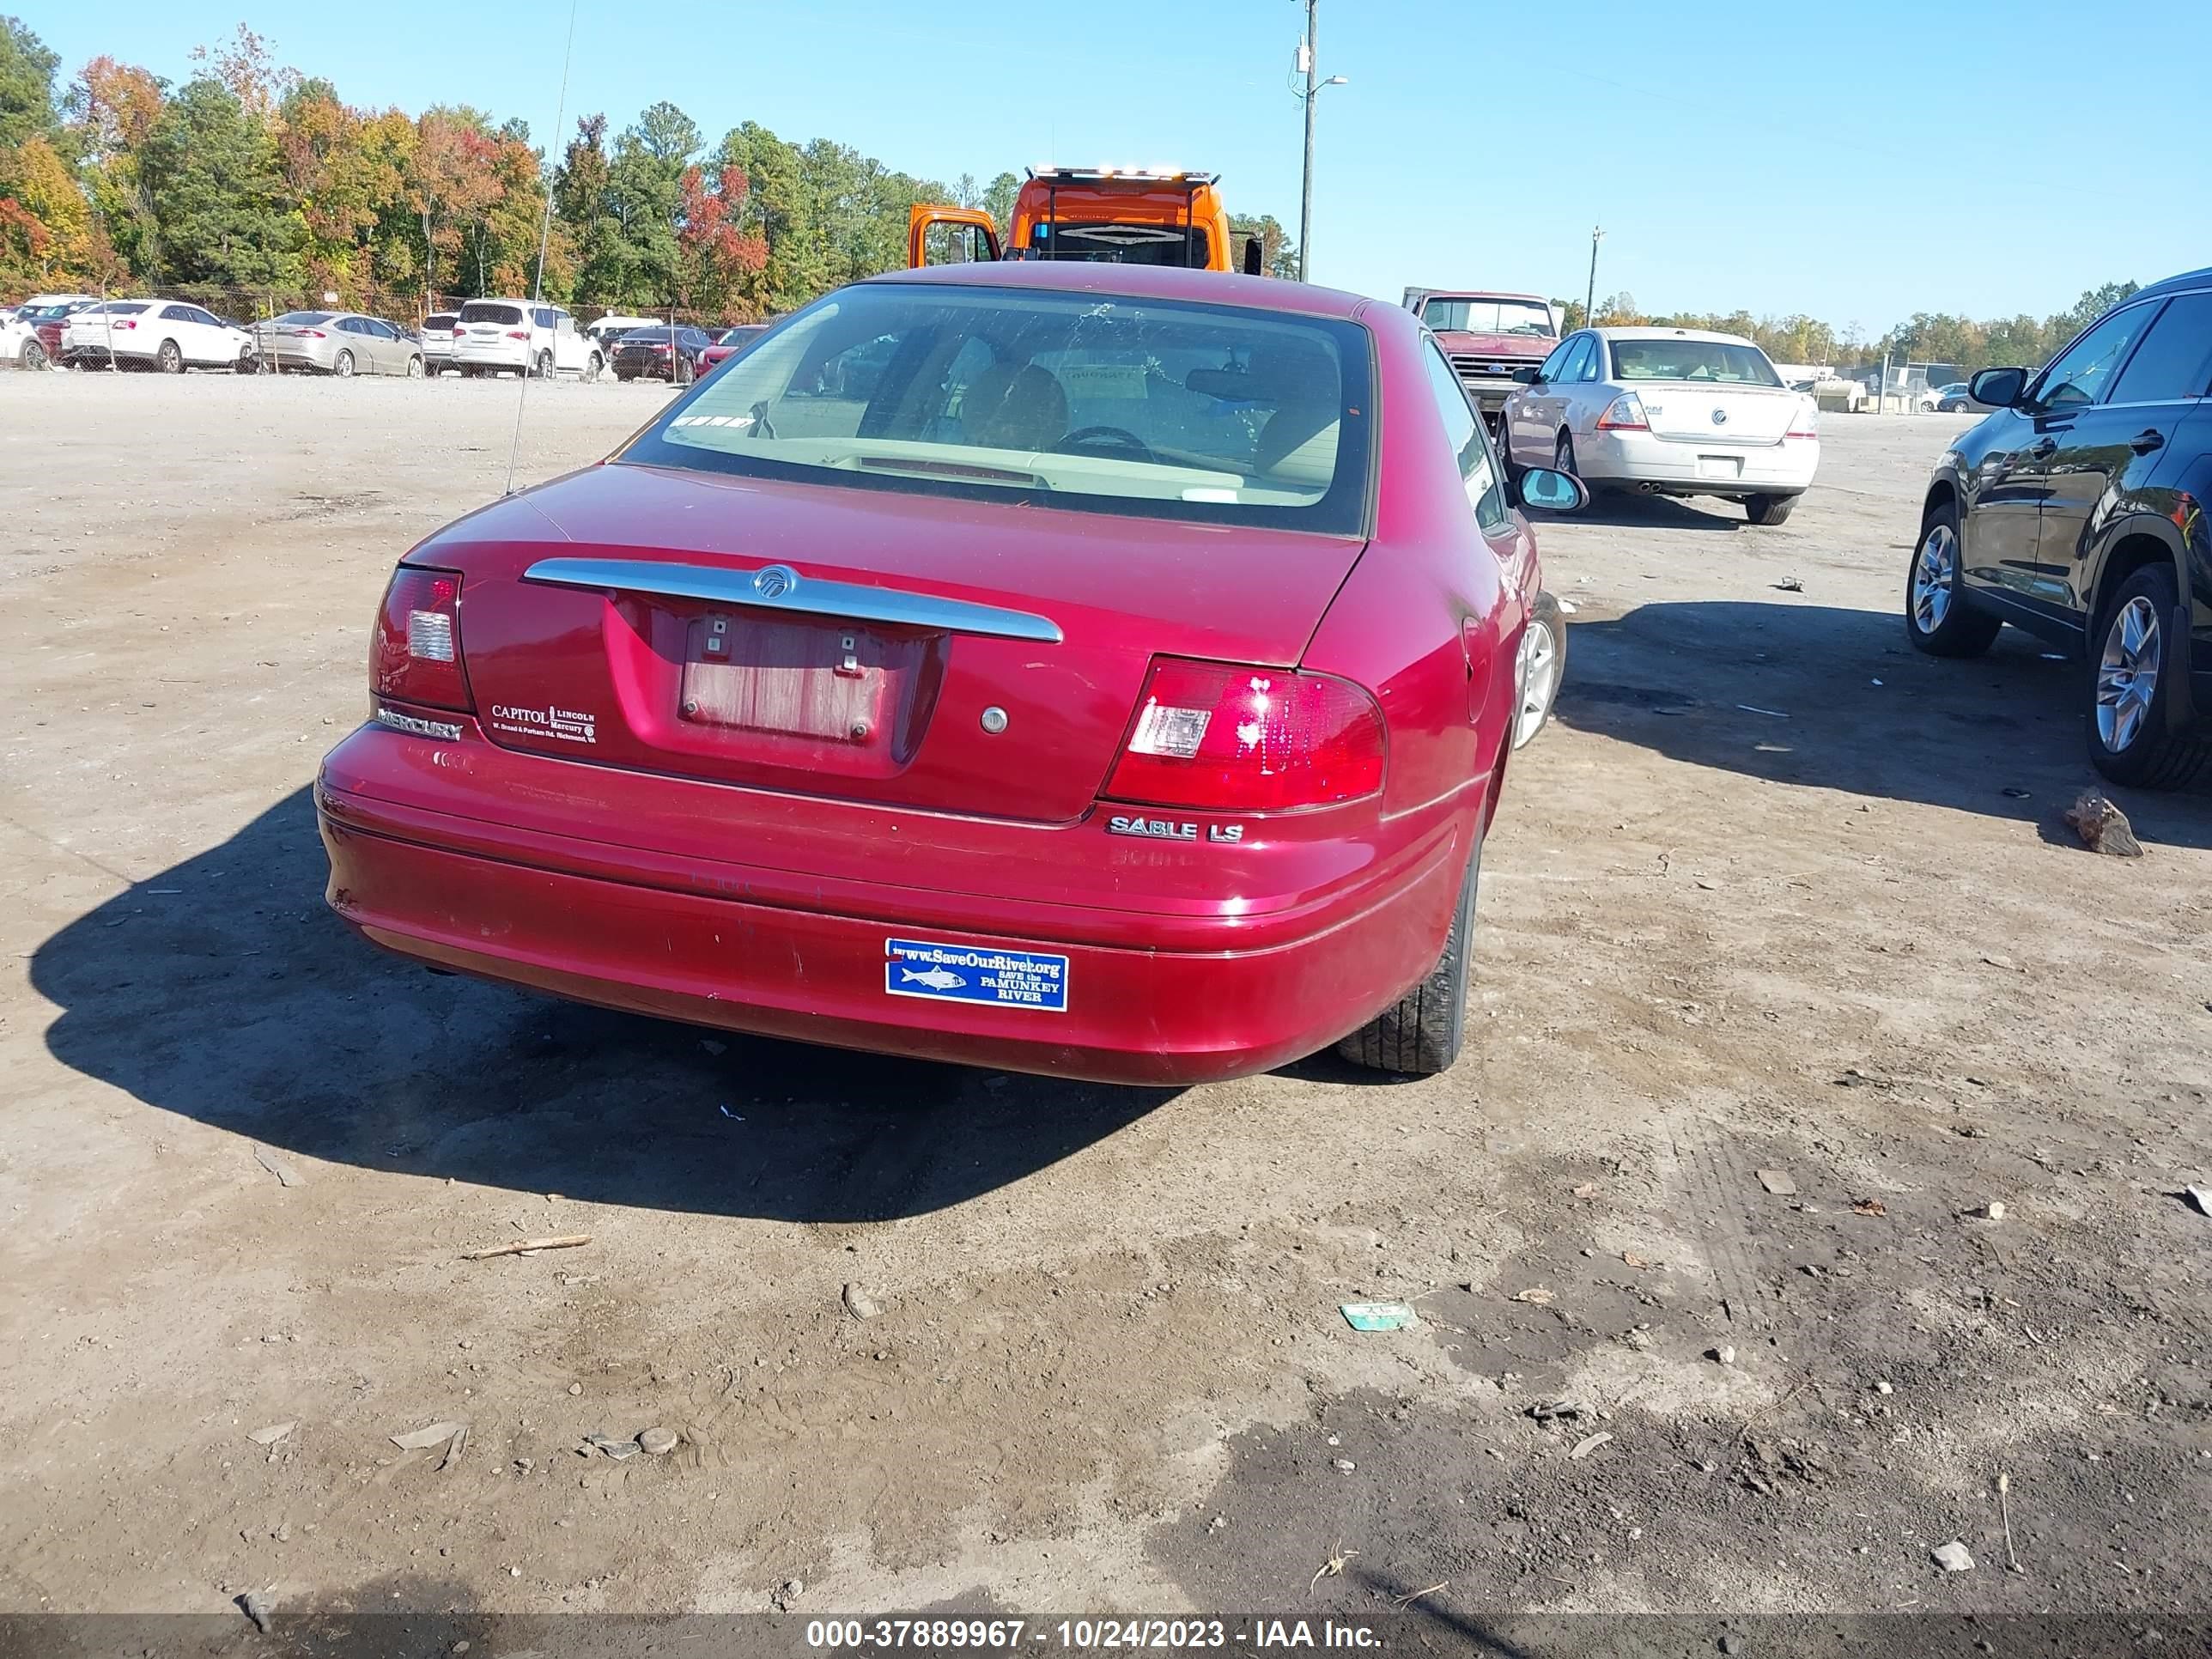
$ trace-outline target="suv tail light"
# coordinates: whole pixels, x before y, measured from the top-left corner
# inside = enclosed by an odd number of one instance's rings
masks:
[[[530,337],[529,332],[524,330],[507,330],[505,337],[513,339],[527,341]]]
[[[1319,674],[1176,659],[1155,659],[1105,795],[1112,799],[1139,804],[1230,811],[1290,810],[1328,805],[1376,793],[1382,787],[1386,747],[1382,714],[1371,695],[1349,682]]]
[[[397,568],[386,590],[372,648],[371,680],[374,696],[463,712],[474,710],[462,658],[459,611],[462,578],[459,573],[402,565]]]
[[[1791,420],[1785,434],[1785,439],[1810,439],[1818,437],[1818,404],[1813,398],[1805,398]]]
[[[1595,422],[1598,430],[1649,430],[1649,422],[1639,398],[1635,392],[1626,392],[1616,398]]]

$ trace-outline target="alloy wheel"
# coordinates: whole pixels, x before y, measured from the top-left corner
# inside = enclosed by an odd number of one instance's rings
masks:
[[[1516,750],[1531,740],[1545,724],[1557,692],[1559,651],[1550,626],[1534,619],[1524,628],[1519,649],[1516,678],[1520,689],[1512,741]]]
[[[1951,607],[1957,575],[1957,547],[1955,532],[1948,524],[1939,523],[1929,526],[1915,561],[1911,592],[1913,625],[1923,635],[1932,635],[1941,628]]]
[[[2112,617],[2096,672],[2096,720],[2100,737],[2106,750],[2116,755],[2128,749],[2142,731],[2156,693],[2162,649],[2158,615],[2149,599],[2140,595],[2131,599]]]

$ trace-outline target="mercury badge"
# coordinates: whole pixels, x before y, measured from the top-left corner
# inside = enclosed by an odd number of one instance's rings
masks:
[[[754,574],[752,582],[755,591],[764,599],[774,600],[786,596],[798,586],[800,580],[797,573],[787,565],[777,564],[761,568]]]
[[[1716,407],[1711,412],[1711,422],[1717,426],[1726,423],[1729,416],[1725,408]]]

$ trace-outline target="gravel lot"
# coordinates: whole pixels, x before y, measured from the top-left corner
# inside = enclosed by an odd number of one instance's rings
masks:
[[[517,385],[15,375],[0,386],[0,1611],[199,1612],[257,1652],[229,1598],[252,1589],[288,1623],[342,1610],[869,1613],[943,1603],[1057,1612],[1245,1608],[1364,1616],[1429,1585],[1409,1620],[1462,1635],[1507,1613],[1675,1611],[1708,1652],[1724,1614],[2124,1613],[2130,1629],[2212,1607],[2206,1364],[2212,1223],[2177,1195],[2203,1179],[2212,1053],[2212,796],[2121,797],[2149,852],[2137,863],[2086,854],[2056,815],[2085,784],[2076,669],[2009,631],[1985,661],[1938,664],[1906,650],[1896,613],[1921,488],[1956,418],[1830,417],[1821,483],[1785,528],[1753,532],[1718,503],[1620,506],[1541,528],[1550,586],[1576,605],[1559,723],[1517,761],[1485,867],[1474,1053],[1447,1077],[1393,1085],[1319,1060],[1264,1079],[1179,1092],[1121,1091],[732,1040],[428,975],[370,952],[326,915],[307,787],[319,754],[363,711],[367,629],[388,566],[418,536],[501,489]],[[595,459],[659,406],[665,387],[532,386],[519,469],[530,480]],[[1336,1305],[1371,1296],[1418,1298],[1418,1330],[1357,1334]],[[669,1456],[580,1456],[579,1437],[663,1425],[683,1438]],[[590,1232],[587,1249],[466,1262],[471,1247]],[[441,1419],[471,1425],[458,1459],[387,1439]],[[1900,1620],[1855,1650],[1929,1650]],[[1957,1540],[1977,1565],[1945,1572],[1930,1551]]]

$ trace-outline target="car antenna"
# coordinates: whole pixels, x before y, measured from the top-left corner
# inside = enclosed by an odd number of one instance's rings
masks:
[[[534,330],[536,309],[541,301],[553,206],[553,179],[549,175],[544,182],[545,201],[541,226],[541,240],[532,295],[532,325]],[[576,11],[576,0],[571,3],[556,120],[547,152],[560,143],[564,128],[566,93],[569,76]],[[512,441],[505,494],[513,495],[527,389],[535,363],[526,364],[520,379],[515,424]],[[558,372],[556,357],[554,373]]]

